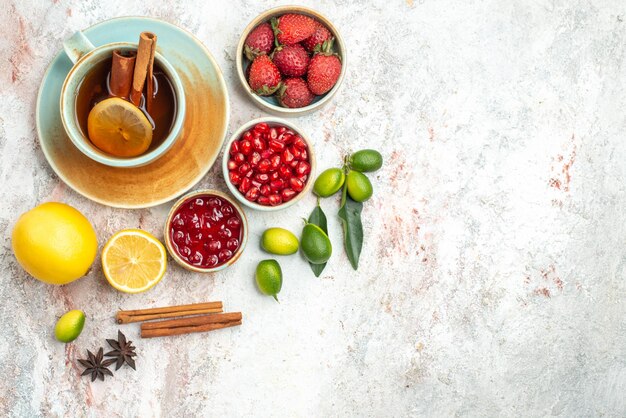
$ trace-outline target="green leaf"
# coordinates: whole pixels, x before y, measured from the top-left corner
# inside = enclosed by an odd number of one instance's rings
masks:
[[[327,219],[324,213],[319,204],[319,199],[316,207],[311,214],[307,222],[314,224],[318,226],[328,235],[327,224]],[[315,264],[309,263],[310,266],[316,277],[319,277],[325,267],[327,263],[319,264]]]
[[[341,207],[338,214],[342,221],[344,233],[344,246],[349,260],[354,270],[358,269],[359,259],[363,243],[363,231],[361,215],[363,204],[352,200],[347,193],[347,185],[344,186],[342,193],[342,200]]]

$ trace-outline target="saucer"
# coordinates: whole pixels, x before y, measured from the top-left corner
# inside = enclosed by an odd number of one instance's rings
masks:
[[[114,168],[97,163],[80,152],[66,134],[60,117],[59,98],[64,79],[72,67],[72,63],[62,50],[55,57],[46,71],[38,94],[36,114],[37,131],[43,153],[54,171],[67,185],[82,195],[101,204],[121,208],[143,208],[155,206],[174,199],[189,190],[207,173],[216,160],[223,144],[228,126],[229,110],[228,92],[221,71],[210,53],[193,35],[173,25],[156,19],[141,17],[123,17],[104,21],[83,31],[86,37],[96,46],[114,42],[137,42],[141,31],[153,31],[158,37],[157,51],[168,59],[182,80],[185,92],[187,110],[181,136],[171,149],[159,159],[146,166],[131,168]]]

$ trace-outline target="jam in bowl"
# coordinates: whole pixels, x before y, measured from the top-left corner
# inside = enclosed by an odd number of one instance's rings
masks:
[[[247,221],[245,215],[239,205],[225,194],[214,190],[201,190],[187,195],[180,199],[172,208],[168,216],[164,232],[167,249],[172,257],[182,266],[190,270],[200,272],[211,272],[218,271],[234,263],[239,257],[243,251],[247,240]]]

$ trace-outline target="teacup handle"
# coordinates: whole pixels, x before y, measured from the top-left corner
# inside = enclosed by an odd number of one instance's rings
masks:
[[[84,55],[89,52],[95,49],[95,47],[85,36],[81,31],[77,31],[73,36],[66,40],[63,44],[64,50],[70,59],[74,64]]]

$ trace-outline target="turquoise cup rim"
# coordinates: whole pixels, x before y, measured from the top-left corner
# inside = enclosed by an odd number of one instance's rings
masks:
[[[174,144],[180,136],[185,118],[186,108],[184,88],[181,80],[173,66],[159,53],[155,52],[155,60],[167,75],[171,82],[176,95],[177,107],[173,125],[168,135],[159,146],[152,150],[136,157],[126,158],[117,157],[102,151],[93,145],[78,126],[75,115],[77,89],[84,77],[95,64],[108,58],[115,49],[136,49],[138,44],[127,42],[117,42],[103,45],[95,48],[84,55],[76,62],[66,77],[61,90],[60,101],[61,120],[65,130],[72,143],[85,155],[95,161],[108,166],[124,168],[138,167],[149,164],[164,155]]]

